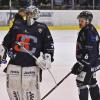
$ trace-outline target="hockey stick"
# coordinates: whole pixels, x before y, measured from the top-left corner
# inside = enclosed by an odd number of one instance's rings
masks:
[[[17,44],[24,50],[37,61],[37,57],[36,57],[30,52],[26,49],[24,47],[21,43],[20,45],[20,42],[16,42],[16,44]],[[52,77],[55,83],[56,85],[57,83],[55,79],[54,76],[51,72],[49,68],[48,70]],[[39,68],[40,68],[40,67],[39,66]],[[41,67],[41,69],[42,69],[42,68]]]
[[[11,5],[12,1],[10,0],[9,1],[9,11],[10,9],[9,15],[8,24],[9,24],[11,19],[12,13],[12,3]]]
[[[62,83],[72,72],[69,72],[58,84],[57,82],[57,86],[56,84],[45,96],[40,100],[43,100],[50,94]]]

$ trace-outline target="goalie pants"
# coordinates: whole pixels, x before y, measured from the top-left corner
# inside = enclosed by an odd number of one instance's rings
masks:
[[[7,70],[7,90],[10,100],[40,100],[40,95],[39,80],[39,68],[35,66],[26,67],[22,67],[17,65],[13,65],[9,64]]]

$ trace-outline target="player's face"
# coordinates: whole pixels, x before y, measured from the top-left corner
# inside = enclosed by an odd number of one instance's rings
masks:
[[[81,29],[85,27],[86,27],[87,23],[86,19],[84,18],[79,18],[79,26]]]
[[[18,13],[23,17],[27,16],[26,15],[26,12],[24,11]]]

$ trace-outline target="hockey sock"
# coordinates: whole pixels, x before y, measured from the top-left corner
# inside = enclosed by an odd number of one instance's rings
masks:
[[[86,87],[82,88],[79,88],[79,99],[82,100],[88,100],[88,88]]]
[[[95,86],[91,86],[89,90],[90,90],[90,95],[92,100],[100,100],[100,99],[99,86],[97,85],[93,85]]]

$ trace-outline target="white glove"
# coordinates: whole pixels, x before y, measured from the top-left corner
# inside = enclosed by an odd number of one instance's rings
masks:
[[[41,69],[45,70],[51,68],[51,55],[46,53],[47,54],[43,54],[45,55],[39,57],[36,62],[36,63]]]

